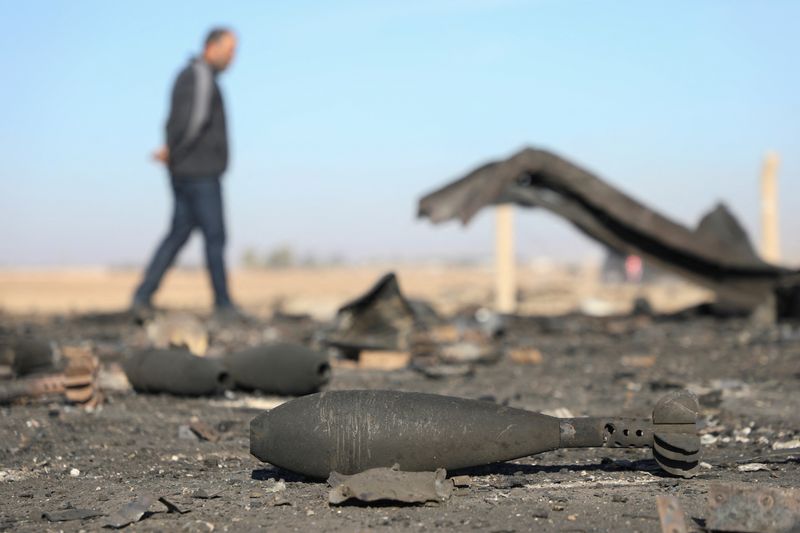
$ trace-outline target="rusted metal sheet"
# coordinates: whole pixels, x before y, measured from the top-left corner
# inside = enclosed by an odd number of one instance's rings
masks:
[[[527,207],[541,207],[567,219],[581,231],[612,249],[622,253],[639,255],[649,262],[712,289],[725,304],[746,310],[765,306],[784,316],[800,316],[800,272],[765,263],[757,256],[744,230],[732,214],[722,204],[704,217],[696,229],[691,229],[675,222],[635,200],[586,170],[548,151],[527,148],[507,159],[486,164],[455,181],[423,197],[419,203],[418,214],[438,224],[455,218],[466,225],[483,207],[511,202]]]
[[[723,531],[778,533],[800,531],[800,490],[792,488],[762,487],[751,485],[734,485],[716,483],[709,486],[707,525],[709,529]]]

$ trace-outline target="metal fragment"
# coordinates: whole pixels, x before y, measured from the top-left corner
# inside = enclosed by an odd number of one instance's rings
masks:
[[[213,428],[203,421],[198,419],[192,419],[189,424],[189,428],[198,438],[211,442],[215,442],[219,441],[220,437],[219,433]]]
[[[347,476],[334,472],[329,478],[329,483],[332,487],[329,496],[329,503],[336,505],[341,504],[351,499],[355,499],[364,502],[372,502],[386,500],[407,503],[441,502],[447,500],[452,494],[453,488],[452,483],[446,481],[446,470],[438,469],[434,472],[402,472],[396,465],[391,468],[374,468],[351,476]]]
[[[660,520],[662,533],[688,533],[688,529],[684,512],[679,501],[675,496],[665,495],[660,495],[656,497],[656,502]]]
[[[173,513],[184,514],[190,511],[186,510],[183,510],[177,506],[174,502],[163,496],[158,498],[158,501],[164,505],[167,509],[167,513]]]
[[[471,483],[470,476],[466,475],[461,475],[457,476],[452,476],[451,481],[454,487],[470,487]]]
[[[800,529],[800,490],[795,488],[761,487],[751,485],[714,483],[709,487],[707,527],[712,530],[746,532],[782,533]]]
[[[333,331],[326,335],[325,341],[331,345],[347,349],[394,350],[409,350],[409,339],[415,326],[421,319],[412,303],[402,294],[395,273],[387,273],[364,295],[348,303],[338,310]]]
[[[105,524],[106,527],[118,529],[122,528],[132,523],[137,522],[146,514],[154,502],[153,498],[149,496],[143,496],[131,502],[126,504],[119,510],[109,516]]]

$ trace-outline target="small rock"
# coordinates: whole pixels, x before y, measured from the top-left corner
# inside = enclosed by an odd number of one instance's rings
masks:
[[[742,472],[754,472],[763,470],[768,471],[770,470],[766,464],[762,463],[750,463],[746,464],[740,465],[736,469]]]
[[[711,445],[716,443],[718,439],[716,436],[709,434],[705,434],[701,436],[700,440],[702,445],[706,446]]]
[[[273,481],[272,486],[263,487],[264,493],[274,493],[281,492],[286,490],[286,485],[285,480],[281,479],[277,481]]]
[[[550,416],[561,418],[575,418],[574,414],[567,408],[563,407],[557,407],[559,408],[543,410],[540,413]]]
[[[76,468],[72,468],[69,473],[71,477],[76,477],[80,476],[80,470]]]
[[[788,441],[778,442],[774,442],[772,446],[772,450],[783,450],[787,449],[800,448],[800,439],[794,439]]]
[[[190,532],[203,533],[207,532],[210,533],[214,531],[215,527],[212,523],[200,520],[194,520],[196,521],[189,522],[183,525],[182,531]]]
[[[288,499],[281,495],[280,494],[276,494],[273,499],[270,503],[270,505],[275,507],[282,506],[291,506],[292,504]]]

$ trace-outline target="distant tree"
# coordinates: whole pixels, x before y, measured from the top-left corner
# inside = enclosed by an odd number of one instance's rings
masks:
[[[295,256],[292,248],[288,245],[282,245],[273,249],[267,253],[264,263],[267,268],[287,268],[295,265]]]
[[[320,266],[320,262],[314,254],[309,253],[304,256],[300,262],[301,266],[309,268],[313,268],[319,266]]]
[[[326,266],[340,266],[345,264],[345,259],[343,255],[338,253],[333,253],[326,262]]]
[[[241,258],[241,262],[244,267],[250,269],[254,269],[263,268],[264,266],[263,262],[259,256],[256,250],[252,248],[248,248],[244,250]]]

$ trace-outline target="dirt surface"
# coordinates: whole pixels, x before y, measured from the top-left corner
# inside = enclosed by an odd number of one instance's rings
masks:
[[[604,415],[648,416],[660,395],[686,385],[701,397],[704,465],[695,479],[675,479],[660,472],[647,449],[592,449],[555,451],[513,462],[448,473],[469,475],[471,483],[443,504],[431,506],[360,505],[328,506],[328,486],[264,464],[249,455],[248,423],[260,411],[247,405],[276,403],[272,399],[236,393],[216,398],[179,398],[111,390],[103,407],[90,412],[54,401],[4,407],[0,411],[0,530],[23,531],[100,530],[108,516],[50,523],[41,514],[73,507],[111,514],[140,496],[165,497],[184,513],[168,513],[164,505],[155,502],[143,519],[127,528],[132,531],[317,531],[403,530],[558,531],[660,531],[655,496],[665,494],[676,495],[690,518],[690,530],[700,530],[707,516],[706,495],[712,482],[745,482],[758,486],[793,487],[800,486],[800,449],[782,449],[781,444],[800,438],[800,328],[792,325],[755,329],[744,320],[569,317],[511,319],[499,346],[535,346],[543,355],[539,364],[518,364],[505,357],[495,364],[475,367],[472,374],[436,380],[409,369],[387,372],[335,367],[329,389],[378,388],[431,392],[486,400],[563,416]],[[7,329],[26,330],[61,344],[89,341],[107,370],[141,340],[141,328],[118,315],[29,319],[0,315]],[[212,346],[239,347],[278,336],[292,338],[292,328],[265,323],[212,333]],[[196,440],[180,429],[195,416],[221,433],[219,442]],[[763,462],[763,470],[741,471],[739,466]],[[296,341],[308,333],[295,333]]]

